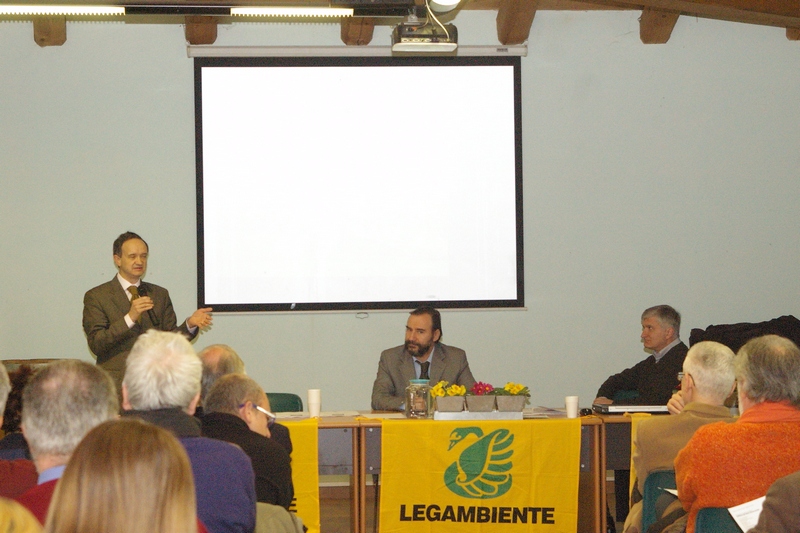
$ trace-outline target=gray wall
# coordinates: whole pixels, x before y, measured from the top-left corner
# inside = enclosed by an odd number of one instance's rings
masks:
[[[638,12],[538,12],[522,64],[523,108],[526,311],[445,311],[445,341],[467,350],[476,378],[496,384],[520,380],[532,388],[534,405],[560,405],[565,394],[578,394],[586,406],[607,374],[632,365],[644,356],[639,340],[639,313],[647,306],[669,302],[682,312],[684,340],[691,328],[736,321],[758,321],[796,312],[800,285],[797,170],[800,165],[800,44],[788,41],[781,29],[681,17],[668,44],[644,46],[638,39]],[[196,306],[193,65],[186,55],[182,27],[70,22],[65,46],[42,49],[33,43],[31,23],[0,23],[0,152],[2,281],[0,285],[0,358],[75,357],[91,360],[80,325],[83,292],[113,277],[111,242],[127,228],[143,234],[152,249],[147,280],[169,288],[179,316],[187,317]],[[379,351],[402,342],[406,312],[371,313],[361,318],[354,313],[287,315],[216,315],[213,329],[199,337],[196,348],[220,341],[237,347],[252,375],[268,389],[303,393],[309,386],[323,388],[323,409],[367,409]],[[221,27],[217,44],[340,45],[338,25],[244,24]],[[464,12],[456,17],[462,44],[497,44],[493,13]],[[375,111],[390,121],[404,111],[406,102]],[[377,28],[373,44],[388,45],[388,28]],[[432,107],[446,116],[446,105]]]

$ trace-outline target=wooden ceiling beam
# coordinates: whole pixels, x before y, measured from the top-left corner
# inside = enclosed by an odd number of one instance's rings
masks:
[[[787,39],[795,41],[800,41],[800,28],[787,28],[786,33]]]
[[[524,43],[528,38],[538,5],[538,0],[501,0],[496,20],[498,39],[501,44],[506,45],[514,45]]]
[[[665,44],[669,39],[680,14],[675,12],[662,11],[647,7],[645,7],[640,18],[640,39],[645,44]]]
[[[362,46],[367,45],[372,41],[374,30],[374,19],[369,17],[344,17],[341,22],[341,39],[347,46]]]
[[[722,20],[788,28],[795,28],[800,27],[800,0],[586,0],[593,4],[638,9],[649,8],[669,12],[675,12],[686,15]]]
[[[34,40],[40,47],[53,46],[62,46],[66,41],[66,16],[45,16],[33,18],[33,24]]]
[[[212,44],[216,41],[218,28],[216,17],[210,16],[185,16],[185,37],[187,42],[191,45],[207,45]]]

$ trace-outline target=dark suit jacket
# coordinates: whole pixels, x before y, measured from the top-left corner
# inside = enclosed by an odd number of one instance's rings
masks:
[[[401,346],[383,351],[381,355],[376,379],[373,386],[372,397],[372,409],[379,410],[399,410],[405,399],[405,389],[410,379],[416,378],[413,357]],[[469,389],[474,385],[475,381],[469,367],[464,350],[436,342],[430,372],[430,383],[434,384],[442,380],[455,384],[462,385]]]
[[[140,292],[150,297],[154,303],[154,307],[149,313],[143,313],[141,323],[129,328],[123,317],[129,312],[131,304],[116,275],[113,279],[88,291],[84,296],[83,326],[90,349],[96,355],[98,364],[102,365],[118,355],[123,354],[122,360],[131,349],[137,337],[149,329],[181,332],[189,338],[193,338],[184,322],[179,328],[176,323],[176,316],[167,290],[159,286],[144,282],[140,283]],[[119,368],[124,371],[124,359]]]
[[[202,419],[202,434],[207,437],[226,441],[240,446],[250,458],[255,476],[255,484],[257,501],[281,506],[288,509],[294,496],[290,462],[289,455],[281,445],[270,439],[250,430],[246,423],[237,416],[225,413],[214,412],[205,414]]]

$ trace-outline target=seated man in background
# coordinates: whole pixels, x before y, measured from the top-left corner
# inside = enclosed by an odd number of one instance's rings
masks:
[[[205,400],[209,390],[220,377],[231,374],[245,374],[245,364],[233,348],[224,344],[214,344],[203,349],[198,353],[203,365],[201,400]],[[290,456],[293,449],[289,429],[285,426],[273,421],[270,427],[270,434],[267,436],[282,446]],[[195,415],[202,419],[203,409],[198,405]],[[268,411],[272,411],[268,398],[262,407]]]
[[[200,399],[202,364],[188,340],[182,334],[151,330],[138,337],[127,358],[125,374],[122,385],[124,416],[136,417],[171,431],[177,436],[189,456],[194,477],[197,503],[197,514],[210,533],[251,533],[255,526],[255,481],[250,459],[238,446],[201,436],[200,420],[192,416]]]
[[[99,367],[79,360],[62,360],[51,363],[37,371],[29,381],[23,392],[22,428],[39,475],[37,485],[16,499],[25,506],[44,524],[55,487],[73,451],[88,432],[101,423],[118,417],[119,407],[116,388],[109,374]]]
[[[464,386],[469,390],[475,383],[464,350],[440,343],[442,336],[441,317],[438,311],[430,307],[420,307],[411,312],[407,322],[404,345],[383,351],[381,355],[376,379],[373,386],[371,406],[375,410],[402,410],[405,402],[405,389],[411,379],[429,379],[432,385],[442,380]]]
[[[741,417],[733,424],[718,423],[706,425],[698,429],[675,460],[676,481],[680,500],[688,514],[687,533],[694,533],[696,515],[701,508],[735,506],[765,495],[770,485],[777,479],[800,469],[800,349],[790,340],[774,335],[767,335],[750,340],[739,350],[735,363]]]
[[[265,393],[255,381],[243,374],[229,374],[218,379],[211,388],[204,400],[205,413],[202,419],[202,432],[204,436],[233,443],[241,447],[251,460],[254,471],[257,501],[282,506],[288,510],[294,496],[289,455],[282,446],[269,438],[268,417],[264,412],[267,401]]]
[[[9,498],[14,498],[25,492],[37,484],[37,477],[36,468],[33,462],[29,460],[20,458],[12,460],[0,460],[0,497]],[[2,424],[4,419],[2,413],[4,412],[11,387],[9,376],[4,365],[0,364],[0,424]]]
[[[11,385],[4,411],[0,411],[2,415],[2,430],[4,435],[0,442],[0,457],[7,459],[15,459],[20,458],[31,459],[28,444],[23,435],[21,429],[22,403],[22,393],[24,389],[34,372],[34,367],[23,363],[8,375]]]
[[[715,421],[733,421],[729,409],[724,404],[735,388],[734,363],[734,354],[728,347],[716,342],[706,341],[694,345],[688,352],[683,364],[683,376],[680,390],[674,395],[679,397],[683,407],[681,413],[671,416],[657,416],[640,421],[637,427],[632,458],[637,477],[637,482],[631,500],[633,504],[624,527],[624,533],[641,533],[642,521],[642,498],[646,476],[655,470],[672,470],[675,458],[699,427]]]
[[[688,348],[679,338],[681,316],[675,309],[667,305],[660,305],[646,309],[642,314],[641,319],[642,330],[641,341],[646,349],[651,355],[634,366],[610,377],[600,386],[594,403],[609,404],[615,401],[615,395],[622,392],[629,393],[631,397],[617,403],[644,405],[665,405],[678,385],[677,375],[681,370]]]

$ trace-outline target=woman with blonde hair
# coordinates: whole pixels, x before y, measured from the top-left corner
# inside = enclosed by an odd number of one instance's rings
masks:
[[[198,533],[195,493],[191,467],[187,455],[179,441],[169,431],[135,419],[120,419],[102,423],[88,433],[74,451],[56,488],[48,513],[44,531],[50,533]]]

